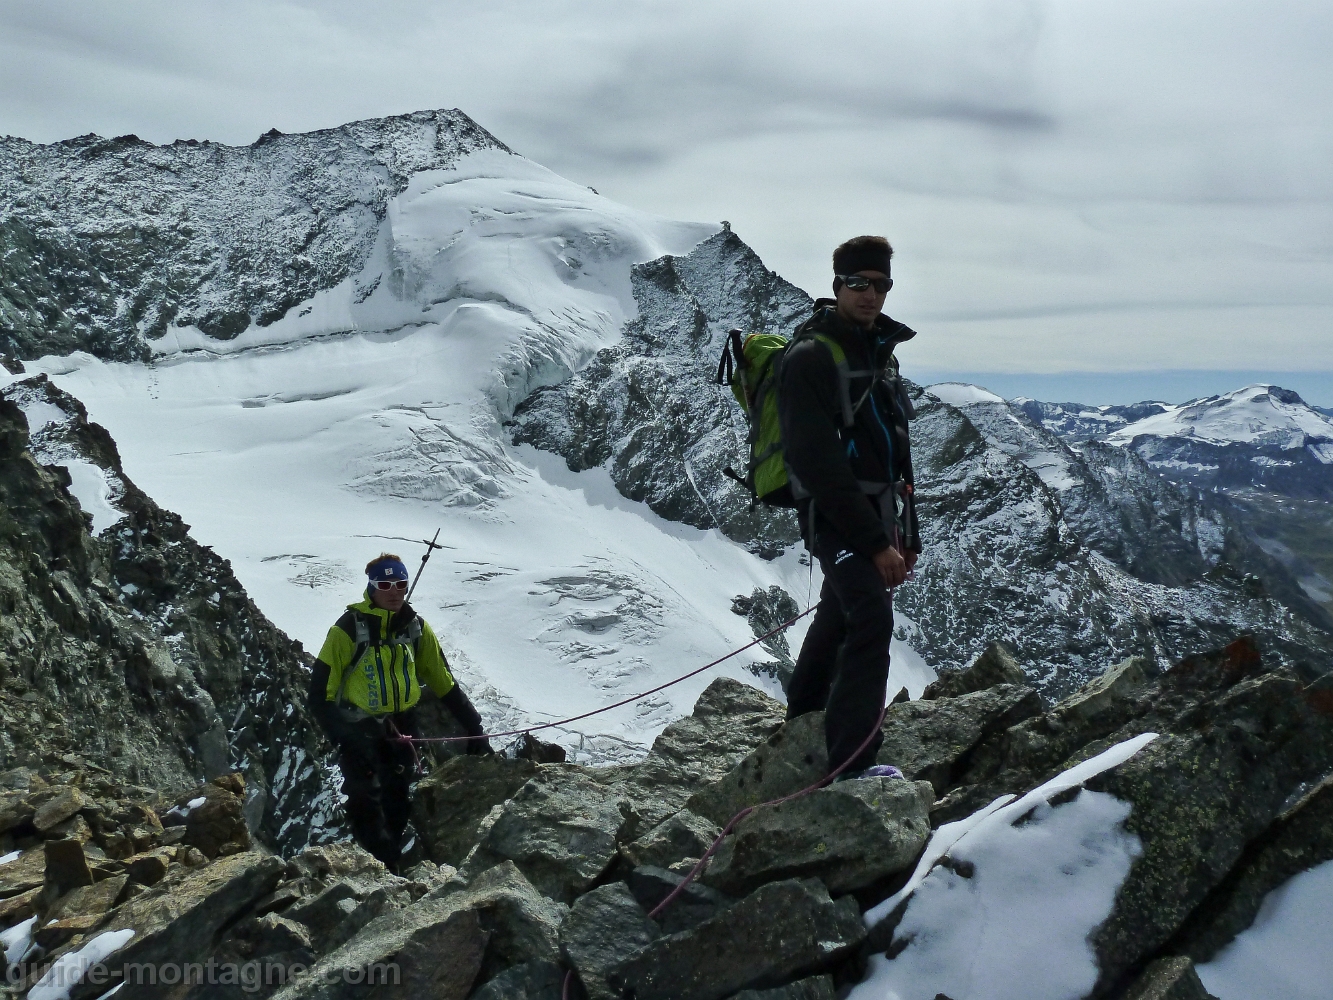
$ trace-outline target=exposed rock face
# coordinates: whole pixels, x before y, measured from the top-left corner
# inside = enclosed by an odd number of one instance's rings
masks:
[[[969,813],[1006,792],[1022,793],[1077,762],[1142,733],[1159,736],[1126,761],[1085,782],[1089,790],[1109,793],[1130,806],[1124,829],[1137,837],[1138,853],[1116,895],[1111,915],[1090,934],[1100,975],[1094,996],[1120,996],[1146,964],[1159,957],[1178,955],[1208,957],[1251,921],[1264,894],[1296,872],[1331,859],[1333,852],[1326,830],[1324,776],[1333,771],[1333,702],[1324,695],[1323,680],[1310,683],[1287,668],[1267,668],[1252,643],[1242,640],[1213,653],[1187,658],[1157,677],[1146,677],[1137,661],[1125,661],[1062,703],[983,738],[954,775],[932,818],[938,823]],[[1160,968],[1144,982],[1162,982],[1190,997],[1188,977],[1163,980]],[[876,927],[875,946],[895,952]]]
[[[217,944],[219,933],[250,906],[276,886],[285,864],[275,857],[251,852],[236,854],[195,871],[184,870],[178,878],[168,879],[119,907],[102,928],[106,933],[131,929],[135,934],[116,958],[130,965],[202,962]],[[135,991],[146,997],[167,996],[172,992],[163,986],[155,990],[150,984],[135,984]],[[85,990],[75,996],[95,996],[96,992]]]
[[[667,257],[634,267],[631,278],[639,315],[627,325],[622,343],[598,353],[586,368],[565,383],[535,392],[514,412],[514,439],[563,455],[572,471],[607,465],[618,489],[627,497],[647,503],[660,516],[706,528],[715,526],[760,553],[775,554],[799,537],[792,513],[761,506],[751,510],[750,499],[721,471],[730,464],[743,472],[747,427],[742,413],[721,401],[726,389],[712,385],[718,359],[729,328],[788,334],[809,313],[809,297],[770,271],[735,234],[724,230],[684,257]]]
[[[483,983],[500,972],[524,962],[552,963],[559,959],[561,943],[560,933],[569,909],[540,894],[511,861],[485,871],[464,888],[447,883],[431,892],[427,899],[447,899],[452,907],[474,910],[487,937],[486,949],[478,975]]]
[[[721,831],[721,826],[682,808],[638,839],[622,848],[622,856],[635,867],[646,866],[665,867],[686,858],[701,858]]]
[[[1187,957],[1166,957],[1153,962],[1144,972],[1124,996],[1123,1000],[1214,1000],[1200,982],[1192,961]]]
[[[1025,685],[1027,681],[1026,675],[1009,650],[999,643],[992,643],[977,659],[961,670],[942,673],[936,680],[927,685],[922,694],[921,700],[932,700],[942,697],[956,697],[963,694],[980,691],[999,684]]]
[[[1295,875],[1333,858],[1333,776],[1329,776],[1284,811],[1268,830],[1248,844],[1241,859],[1177,932],[1171,945],[1200,963],[1209,961],[1239,933],[1252,924],[1267,894]]]
[[[1125,828],[1141,837],[1144,852],[1120,889],[1114,914],[1092,936],[1103,978],[1109,981],[1140,957],[1161,947],[1243,857],[1245,847],[1274,825],[1293,790],[1333,770],[1333,715],[1305,698],[1297,678],[1271,672],[1240,678],[1214,701],[1207,729],[1191,731],[1179,724],[1120,767],[1089,782],[1091,789],[1109,792],[1134,806]],[[1198,840],[1201,831],[1208,831],[1205,844]]]
[[[1041,712],[1043,703],[1031,688],[1001,683],[991,688],[965,694],[953,699],[901,703],[889,706],[883,727],[885,738],[877,758],[878,762],[899,767],[908,778],[928,780],[940,794],[956,782],[957,775],[974,749],[986,738]]]
[[[691,715],[669,724],[654,742],[647,756],[635,765],[589,770],[587,775],[609,787],[629,802],[636,820],[625,832],[637,837],[680,810],[699,788],[719,780],[782,726],[786,708],[756,688],[725,678],[718,678],[700,696]]]
[[[246,821],[267,841],[288,851],[334,834],[332,784],[320,765],[324,745],[304,707],[307,669],[302,648],[276,629],[249,599],[224,560],[194,541],[178,516],[160,509],[125,476],[114,443],[100,426],[89,423],[82,405],[41,376],[8,386],[0,403],[0,491],[5,503],[0,526],[0,696],[0,767],[73,766],[92,758],[125,782],[185,789],[233,769],[245,773]],[[123,515],[95,537],[79,502],[69,493],[69,474],[54,462],[76,463],[106,480],[110,516]],[[29,436],[25,410],[40,424]]]
[[[320,961],[306,974],[275,995],[280,1000],[338,1000],[365,995],[368,984],[387,994],[391,989],[409,997],[431,997],[440,1000],[464,1000],[471,991],[481,965],[486,942],[476,911],[453,908],[447,900],[425,900],[376,919],[339,949]]]
[[[159,338],[173,326],[195,326],[210,337],[230,340],[252,324],[268,325],[298,304],[360,270],[373,252],[389,200],[404,190],[412,173],[446,167],[468,151],[507,148],[457,110],[420,112],[300,135],[266,134],[245,148],[191,140],[160,147],[131,136],[108,139],[92,135],[43,146],[12,137],[0,138],[0,350],[21,359],[84,350],[104,358],[128,359],[146,355],[145,338]],[[384,276],[368,278],[367,295]]]
[[[493,808],[506,802],[537,773],[538,767],[530,761],[461,755],[451,759],[418,784],[413,803],[414,824],[428,846],[428,858],[438,864],[460,865],[481,837],[478,828]]]

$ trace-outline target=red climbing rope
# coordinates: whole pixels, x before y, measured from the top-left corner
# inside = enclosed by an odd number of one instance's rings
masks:
[[[700,674],[757,645],[808,615],[818,607],[816,603],[797,615],[758,637],[751,642],[683,675],[651,689],[606,706],[573,717],[526,728],[494,733],[488,733],[473,737],[395,737],[399,741],[406,741],[412,744],[464,742],[474,739],[490,739],[523,735],[550,728],[564,726],[632,703]]]

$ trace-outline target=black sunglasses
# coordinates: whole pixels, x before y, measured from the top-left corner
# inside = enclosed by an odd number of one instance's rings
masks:
[[[408,585],[407,581],[398,580],[400,581],[372,581],[372,586],[381,591],[389,591],[393,590],[404,591],[407,589]]]
[[[852,275],[836,275],[850,290],[860,292],[873,286],[877,294],[886,294],[893,286],[893,278],[872,278],[856,274]]]

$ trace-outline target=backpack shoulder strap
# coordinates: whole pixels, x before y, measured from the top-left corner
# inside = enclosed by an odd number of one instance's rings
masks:
[[[850,389],[851,377],[870,373],[860,372],[852,372],[849,367],[844,350],[833,338],[823,333],[814,332],[807,334],[822,344],[829,350],[837,370],[839,383],[839,399],[844,429],[853,427],[856,412],[865,396],[854,406],[851,400]]]
[[[342,672],[336,702],[340,707],[343,702],[349,671],[355,667],[371,644],[370,632],[368,624],[362,614],[353,611],[354,636],[355,648],[350,660]]]

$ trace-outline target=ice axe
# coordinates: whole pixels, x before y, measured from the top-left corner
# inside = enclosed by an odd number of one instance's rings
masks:
[[[432,539],[428,541],[423,539],[422,543],[426,545],[427,549],[422,558],[418,571],[404,600],[405,603],[409,602],[422,573],[428,561],[433,550],[445,548],[436,543],[441,529],[437,529],[436,533]]]

